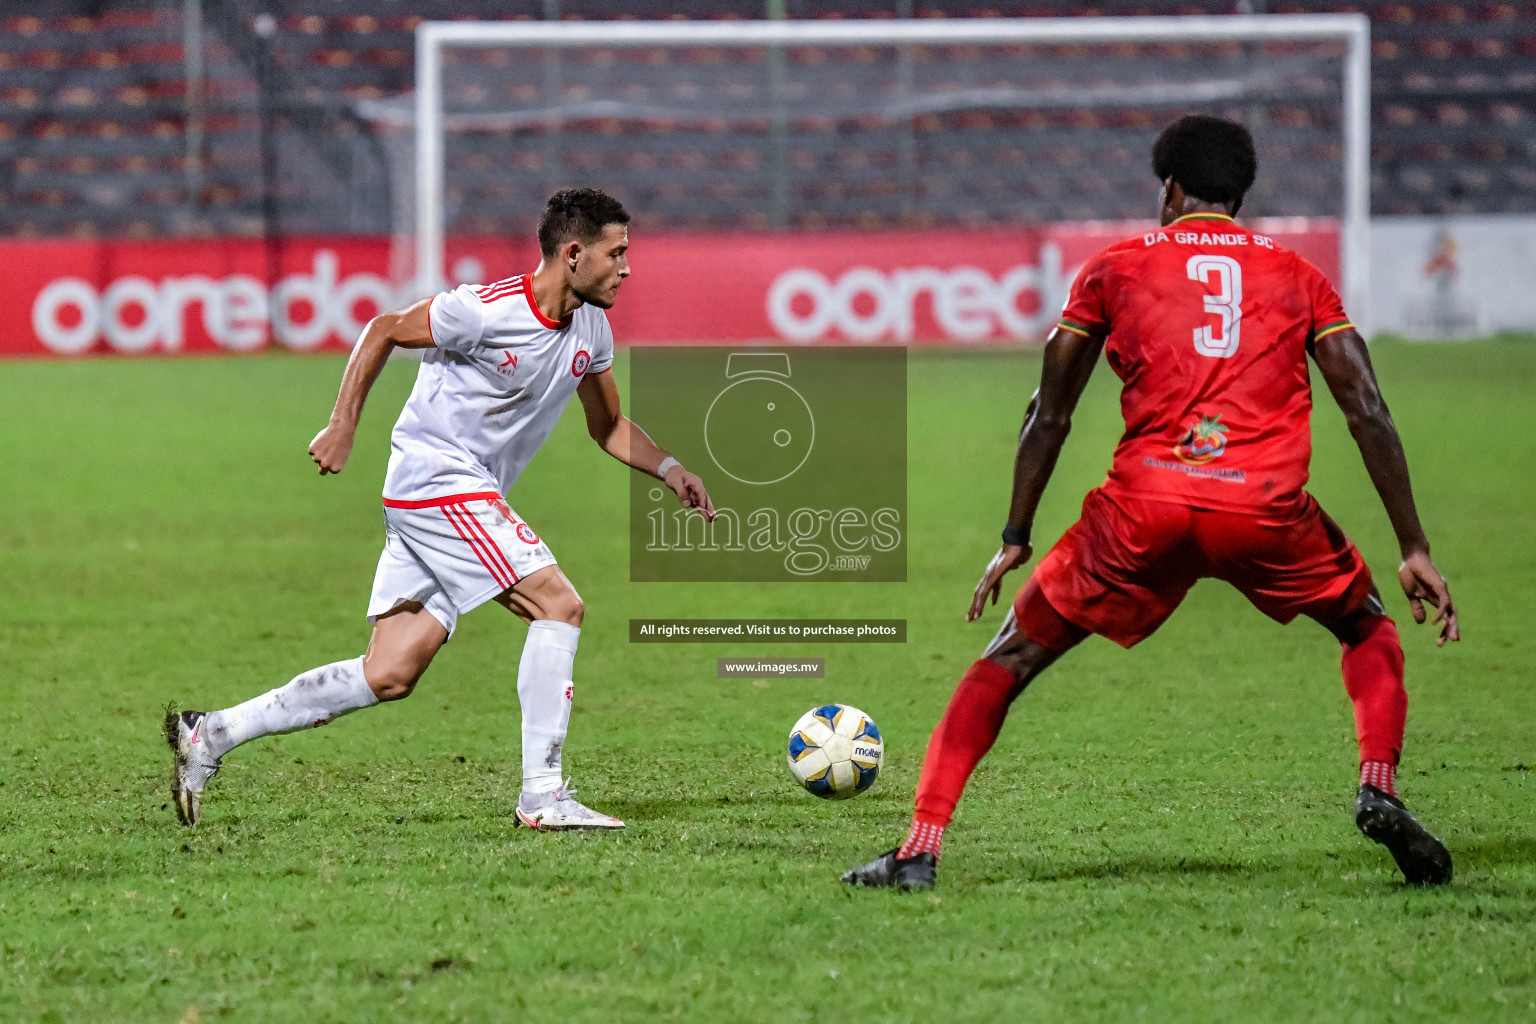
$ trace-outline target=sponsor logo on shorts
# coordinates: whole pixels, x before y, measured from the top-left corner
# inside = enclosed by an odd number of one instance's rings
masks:
[[[1197,466],[1209,463],[1222,455],[1227,445],[1226,433],[1229,428],[1221,422],[1221,415],[1211,416],[1198,416],[1186,429],[1172,449],[1174,456],[1181,462],[1187,465]]]
[[[581,377],[586,373],[591,361],[590,353],[585,350],[578,351],[573,359],[572,368],[572,372],[574,376]]]
[[[531,528],[526,523],[518,522],[515,529],[520,540],[530,545],[535,545],[539,543],[539,538]]]

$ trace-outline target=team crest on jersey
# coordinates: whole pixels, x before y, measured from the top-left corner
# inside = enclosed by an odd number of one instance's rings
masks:
[[[1182,462],[1189,465],[1202,465],[1217,459],[1224,451],[1227,444],[1226,432],[1230,429],[1221,422],[1220,414],[1213,416],[1199,416],[1185,431],[1171,451]]]
[[[574,376],[581,377],[586,373],[591,361],[591,355],[585,350],[580,350],[576,354],[573,360],[572,367],[572,372]]]

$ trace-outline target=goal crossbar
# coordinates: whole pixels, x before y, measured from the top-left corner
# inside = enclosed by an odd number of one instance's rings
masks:
[[[440,287],[445,247],[442,195],[445,167],[442,53],[445,47],[725,47],[978,45],[1094,43],[1336,41],[1344,43],[1341,125],[1343,164],[1340,267],[1345,304],[1361,328],[1368,320],[1369,271],[1370,29],[1368,17],[1357,14],[913,20],[646,22],[423,22],[416,28],[416,91],[415,95],[417,282],[424,294]]]

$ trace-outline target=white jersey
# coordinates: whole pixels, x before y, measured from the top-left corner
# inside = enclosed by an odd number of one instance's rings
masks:
[[[424,354],[415,386],[394,428],[384,488],[385,504],[430,503],[445,497],[492,491],[505,496],[555,425],[585,373],[608,370],[613,358],[613,336],[602,309],[583,304],[563,324],[546,319],[533,301],[530,276],[523,275],[489,285],[464,285],[434,297],[429,309],[430,330],[435,346]]]

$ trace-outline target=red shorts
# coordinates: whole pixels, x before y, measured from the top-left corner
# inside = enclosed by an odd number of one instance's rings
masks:
[[[1371,592],[1372,576],[1358,550],[1309,494],[1293,513],[1280,516],[1217,511],[1122,495],[1112,497],[1095,488],[1084,499],[1081,518],[1044,557],[1014,602],[1020,630],[1040,644],[1059,650],[1072,636],[1072,627],[1102,635],[1128,648],[1149,636],[1173,613],[1197,579],[1216,578],[1232,584],[1266,615],[1285,624],[1303,613],[1326,622],[1355,611]]]

